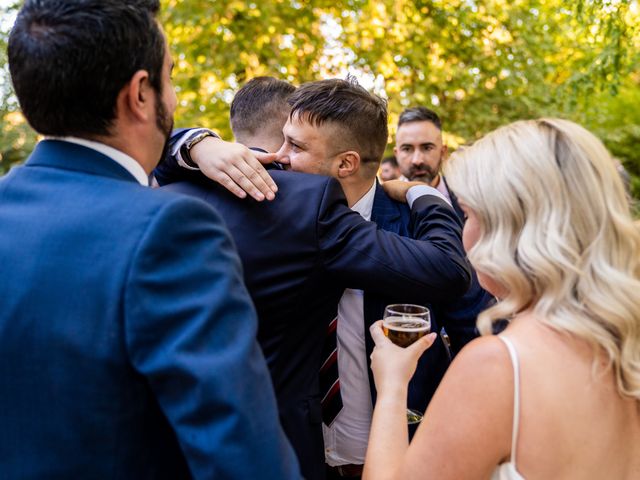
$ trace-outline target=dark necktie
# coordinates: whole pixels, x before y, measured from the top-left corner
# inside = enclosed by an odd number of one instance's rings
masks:
[[[329,427],[343,407],[340,391],[340,384],[338,371],[337,354],[337,317],[331,321],[328,327],[323,349],[323,357],[324,361],[320,370],[320,391],[323,396],[321,402],[323,422]]]

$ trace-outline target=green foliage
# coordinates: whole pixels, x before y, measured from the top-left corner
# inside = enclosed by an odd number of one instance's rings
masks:
[[[583,122],[593,131],[599,135],[613,155],[621,162],[630,177],[630,191],[635,200],[635,208],[636,216],[640,217],[640,154],[637,149],[640,144],[640,111],[637,107],[640,103],[640,73],[630,77],[622,84],[618,95],[614,97],[601,95],[595,96],[584,114],[588,119]]]
[[[244,81],[258,75],[273,75],[295,83],[352,73],[364,84],[389,100],[392,134],[398,114],[408,105],[424,104],[437,110],[442,116],[451,146],[474,139],[502,124],[517,119],[552,115],[574,119],[596,132],[630,172],[634,196],[640,199],[640,154],[636,153],[640,132],[640,114],[636,113],[640,98],[640,15],[637,1],[581,0],[572,3],[561,0],[318,0],[222,1],[194,0],[163,0],[162,21],[175,59],[174,79],[180,100],[176,114],[177,126],[206,125],[229,139],[228,110],[234,92]],[[0,110],[0,172],[7,170],[9,165],[25,158],[37,138],[21,120],[7,82],[5,45],[8,27],[5,22],[0,25],[0,96],[2,103]]]
[[[17,102],[11,91],[8,69],[6,45],[9,31],[11,24],[4,20],[12,18],[12,13],[16,12],[18,1],[4,6],[0,6],[0,29],[0,174],[7,171],[11,166],[24,160],[36,143],[36,135],[28,126],[19,112]]]
[[[179,125],[201,124],[213,128],[229,137],[230,133],[228,125],[228,106],[235,90],[247,80],[259,75],[272,75],[299,83],[316,78],[317,58],[324,46],[324,40],[320,32],[320,10],[299,3],[287,1],[252,2],[232,1],[192,1],[170,0],[165,3],[163,23],[177,62],[175,78],[181,102],[175,116]]]
[[[593,92],[608,89],[614,94],[621,77],[630,69],[632,57],[621,41],[634,33],[624,19],[629,5],[620,4],[618,9],[606,12],[591,1],[577,12],[561,0],[507,2],[502,0],[476,2],[464,0],[419,2],[387,0],[382,2],[367,2],[357,14],[343,17],[345,40],[363,67],[376,65],[377,75],[382,75],[392,112],[398,113],[406,106],[418,103],[432,104],[444,114],[448,128],[465,139],[472,139],[508,121],[551,114],[569,114],[581,108],[584,102]]]

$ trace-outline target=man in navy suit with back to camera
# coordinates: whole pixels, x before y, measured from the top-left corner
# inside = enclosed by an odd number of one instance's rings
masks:
[[[242,280],[240,262],[219,216],[202,201],[161,190],[147,189],[148,175],[159,161],[171,129],[176,100],[170,77],[172,64],[164,35],[155,17],[159,7],[157,0],[86,0],[80,1],[26,0],[18,15],[8,46],[11,77],[25,117],[36,131],[45,136],[27,161],[0,180],[0,380],[0,477],[4,479],[185,479],[300,479],[296,457],[278,422],[275,399],[264,357],[256,340],[257,318]]]
[[[277,157],[297,172],[270,170],[279,189],[275,201],[265,202],[236,198],[195,171],[176,168],[178,162],[207,160],[208,145],[218,145],[219,139],[203,139],[191,153],[178,146],[181,141],[199,133],[176,132],[172,157],[156,171],[161,184],[180,178],[189,182],[173,183],[169,188],[198,196],[215,205],[229,226],[244,264],[245,280],[259,312],[259,338],[271,370],[283,425],[301,461],[304,476],[311,479],[324,479],[325,453],[332,464],[328,475],[360,475],[368,429],[358,423],[370,422],[371,413],[364,319],[371,323],[382,316],[382,296],[390,293],[395,301],[422,303],[438,298],[455,298],[467,290],[468,272],[460,237],[460,224],[451,208],[431,187],[420,187],[430,193],[414,201],[413,210],[403,204],[406,224],[392,234],[380,230],[348,207],[361,211],[382,193],[373,180],[387,139],[387,115],[385,102],[351,81],[333,79],[305,84],[291,94],[292,86],[274,78],[251,79],[237,94],[231,106],[231,124],[236,138],[251,146],[270,151],[282,144]],[[328,322],[338,314],[338,342],[341,328],[356,332],[350,340],[362,343],[349,370],[362,381],[353,384],[351,376],[337,375],[345,403],[325,402],[338,397],[323,389],[325,375],[319,375]],[[323,422],[340,433],[354,425],[360,439],[350,452],[338,449],[345,458],[335,458],[335,442],[323,447]],[[432,362],[427,389],[433,391],[449,361],[440,339],[428,352]],[[365,315],[362,304],[362,292],[344,291],[347,287],[365,289]],[[233,178],[235,166],[216,178]],[[344,357],[337,369],[347,365],[349,358]],[[379,301],[374,305],[367,300],[367,294]],[[373,214],[391,217],[375,208]],[[276,135],[274,124],[285,129]],[[418,241],[396,235],[409,236],[409,230]],[[342,322],[345,310],[350,321]]]

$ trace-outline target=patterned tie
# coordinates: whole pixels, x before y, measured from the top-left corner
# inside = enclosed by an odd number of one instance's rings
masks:
[[[337,360],[337,317],[331,321],[328,327],[323,349],[323,357],[324,361],[320,370],[320,391],[323,395],[321,402],[323,423],[329,427],[342,408],[343,404],[340,392],[340,385]]]

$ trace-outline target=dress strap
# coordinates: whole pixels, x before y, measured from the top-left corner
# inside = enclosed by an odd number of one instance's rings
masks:
[[[520,396],[520,373],[519,362],[516,349],[512,342],[502,334],[497,337],[504,342],[510,354],[514,372],[514,398],[513,421],[512,431],[511,454],[510,462],[516,467],[516,455],[517,439],[519,430]]]

